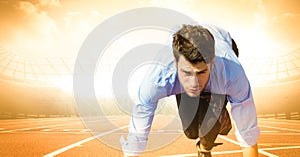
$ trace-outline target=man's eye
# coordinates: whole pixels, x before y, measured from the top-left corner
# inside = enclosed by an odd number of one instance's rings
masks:
[[[197,73],[198,75],[203,74],[205,74],[205,71],[202,71]]]
[[[182,72],[186,75],[190,75],[191,73],[192,72],[184,71]]]

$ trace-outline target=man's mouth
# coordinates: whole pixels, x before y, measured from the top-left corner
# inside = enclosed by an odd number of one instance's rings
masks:
[[[199,92],[199,89],[188,89],[188,91],[192,93],[196,93]]]

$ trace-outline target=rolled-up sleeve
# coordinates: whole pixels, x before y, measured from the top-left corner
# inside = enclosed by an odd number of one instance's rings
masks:
[[[151,78],[143,82],[139,89],[138,94],[138,104],[133,107],[132,114],[128,129],[129,132],[127,138],[127,142],[122,136],[120,140],[122,146],[123,154],[130,156],[137,156],[141,153],[145,151],[147,144],[148,138],[149,132],[150,134],[151,127],[158,101],[162,98],[166,97],[168,94],[167,90],[171,88],[169,83],[167,83],[166,77],[160,73],[160,74],[154,76],[158,77],[154,80]],[[168,79],[170,75],[168,75],[167,77]]]
[[[234,121],[235,127],[235,133],[241,147],[249,147],[255,145],[257,142],[260,132],[257,122],[257,117],[255,105],[252,94],[251,88],[248,80],[245,74],[242,70],[236,80],[232,81],[230,84],[230,90],[227,92],[229,93],[228,98],[231,104],[231,111],[232,117]]]
[[[149,104],[141,105],[143,104],[138,104],[133,110],[133,114],[132,114],[128,129],[129,132],[127,138],[127,142],[122,136],[121,141],[122,147],[124,154],[128,155],[129,156],[137,156],[145,150],[147,145],[148,137],[153,119],[155,110],[157,105],[155,104]]]

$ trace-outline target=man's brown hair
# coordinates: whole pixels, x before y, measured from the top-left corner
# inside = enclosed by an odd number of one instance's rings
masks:
[[[179,55],[183,55],[189,62],[194,63],[202,62],[203,61],[207,63],[207,64],[211,62],[215,55],[215,47],[214,49],[215,42],[213,37],[211,33],[205,28],[199,25],[195,26],[191,25],[183,25],[183,27],[175,33],[174,32],[173,39],[173,53],[176,60],[178,61]]]

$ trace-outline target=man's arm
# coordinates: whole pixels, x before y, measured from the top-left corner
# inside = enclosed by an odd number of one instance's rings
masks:
[[[120,140],[122,147],[122,148],[124,155],[131,156],[137,156],[145,150],[147,143],[148,137],[151,127],[152,122],[154,117],[154,113],[156,108],[156,104],[149,104],[143,105],[139,104],[133,109],[131,119],[128,128],[127,142],[122,136]]]
[[[176,77],[176,70],[172,67],[175,67],[173,61],[173,64],[170,63],[166,65],[156,64],[158,65],[152,68],[147,73],[141,83],[135,97],[135,104],[137,104],[133,106],[132,114],[128,129],[127,141],[123,138],[120,139],[124,156],[139,156],[146,148],[149,133],[150,133],[152,123],[157,105],[158,101],[162,98],[166,97],[174,94],[175,90],[181,90],[181,86],[178,86],[178,89],[175,86],[177,80]]]
[[[146,82],[146,81],[140,86],[138,96],[138,104],[133,107],[131,119],[129,124],[128,131],[127,141],[121,138],[121,142],[124,155],[131,156],[139,156],[139,154],[143,152],[146,148],[149,133],[150,133],[152,123],[157,105],[159,99],[160,99],[167,96],[166,91],[166,87],[160,86],[151,82]]]
[[[255,105],[252,94],[251,88],[247,77],[242,67],[238,68],[230,67],[229,68],[235,70],[230,72],[230,80],[227,85],[228,87],[227,91],[228,95],[228,99],[231,105],[231,112],[232,118],[234,122],[235,128],[235,133],[241,147],[244,148],[243,151],[245,155],[252,152],[255,154],[257,151],[257,143],[260,132],[257,122],[257,117]]]
[[[243,156],[246,157],[258,157],[258,149],[257,144],[254,145],[250,147],[245,147],[242,149],[243,153]]]

